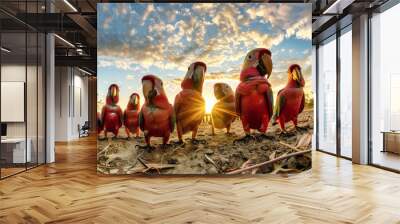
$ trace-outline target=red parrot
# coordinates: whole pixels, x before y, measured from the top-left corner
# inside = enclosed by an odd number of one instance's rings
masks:
[[[236,119],[235,102],[235,98],[234,93],[232,89],[228,84],[224,83],[214,83],[214,94],[218,101],[213,107],[211,112],[212,118],[212,133],[214,136],[214,127],[218,129],[226,128],[228,135],[230,130],[232,122]]]
[[[157,77],[153,75],[147,75],[142,78],[143,95],[145,96],[145,104],[143,105],[139,114],[139,123],[140,129],[144,132],[145,140],[147,145],[146,148],[151,148],[150,143],[150,137],[162,137],[164,146],[168,143],[170,135],[174,131],[175,120],[174,111],[172,106],[169,102],[164,90],[162,80]]]
[[[101,120],[101,115],[98,111],[97,113],[97,131],[98,135],[103,129],[104,131],[104,127],[103,124]]]
[[[182,89],[180,93],[175,96],[174,106],[176,117],[177,131],[180,144],[183,142],[182,135],[190,131],[192,132],[192,139],[193,143],[197,142],[196,137],[199,126],[203,119],[205,112],[205,101],[202,95],[202,91],[206,69],[206,64],[202,62],[195,62],[190,65],[187,72],[185,77],[181,84]]]
[[[112,132],[116,137],[118,134],[118,132],[123,123],[123,116],[122,111],[119,105],[117,105],[117,104],[119,100],[119,89],[118,85],[114,84],[113,84],[109,86],[107,95],[106,100],[106,105],[103,106],[101,114],[101,120],[104,126],[105,135],[108,132]]]
[[[273,119],[273,122],[277,121],[280,125],[282,131],[285,132],[285,122],[292,121],[297,128],[297,118],[298,114],[302,112],[304,108],[305,98],[303,88],[305,84],[305,81],[302,75],[301,68],[298,64],[294,64],[289,67],[288,72],[288,81],[285,87],[279,91],[277,96]]]
[[[124,112],[124,123],[128,137],[132,137],[133,133],[138,137],[139,137],[139,120],[140,102],[140,98],[139,94],[135,93],[131,94],[131,95],[126,108]]]
[[[247,54],[242,66],[240,77],[240,83],[236,89],[236,111],[240,117],[246,135],[242,140],[247,141],[250,137],[250,130],[255,129],[264,134],[266,131],[273,112],[273,95],[271,86],[267,79],[271,75],[272,69],[272,64],[271,53],[268,49],[262,48],[258,48],[251,51]]]

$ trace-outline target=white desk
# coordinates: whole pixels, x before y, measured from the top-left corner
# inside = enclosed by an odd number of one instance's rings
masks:
[[[12,150],[12,163],[20,163],[31,162],[31,146],[32,142],[30,138],[27,138],[27,142],[26,153],[25,152],[25,138],[4,138],[6,139],[1,139],[2,149],[2,151],[9,150],[8,146],[9,147],[13,147]],[[3,147],[7,147],[7,148],[3,150]]]

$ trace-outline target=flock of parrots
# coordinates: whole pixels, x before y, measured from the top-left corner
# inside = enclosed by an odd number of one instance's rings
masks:
[[[132,93],[126,108],[123,112],[118,104],[119,98],[119,87],[115,83],[109,86],[105,104],[102,109],[101,113],[97,113],[99,139],[104,139],[108,133],[114,136],[118,136],[121,127],[125,127],[127,137],[139,136],[139,128],[144,134],[146,147],[150,147],[150,137],[159,137],[163,138],[163,145],[167,145],[170,135],[174,130],[176,125],[179,143],[183,143],[182,134],[192,132],[192,141],[197,142],[196,137],[199,126],[203,120],[205,113],[205,101],[202,95],[202,91],[206,69],[206,64],[202,62],[196,62],[191,64],[181,84],[182,90],[176,95],[173,107],[169,102],[164,90],[162,80],[154,75],[147,75],[142,78],[143,95],[145,96],[145,104],[140,109],[140,98],[138,93]],[[240,74],[240,83],[237,87],[235,94],[230,86],[225,83],[215,83],[214,88],[214,95],[218,101],[214,106],[211,113],[211,119],[214,135],[214,128],[225,129],[229,133],[231,125],[236,117],[240,117],[245,135],[241,140],[253,138],[250,134],[251,128],[265,134],[271,119],[273,124],[279,123],[282,131],[285,132],[285,122],[292,121],[297,128],[297,117],[304,109],[305,98],[303,89],[305,81],[302,75],[301,68],[298,64],[291,65],[288,69],[288,80],[286,86],[278,92],[274,109],[273,104],[273,92],[268,79],[272,72],[273,63],[270,50],[263,48],[257,48],[250,51],[245,57]]]

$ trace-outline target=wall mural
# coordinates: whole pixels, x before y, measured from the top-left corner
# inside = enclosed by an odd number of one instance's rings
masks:
[[[311,72],[311,4],[286,4],[260,3],[232,4],[214,3],[208,4],[196,3],[190,4],[98,3],[98,96],[97,100],[98,118],[98,140],[97,171],[102,174],[240,174],[297,173],[311,168],[311,142],[313,130],[313,98]]]

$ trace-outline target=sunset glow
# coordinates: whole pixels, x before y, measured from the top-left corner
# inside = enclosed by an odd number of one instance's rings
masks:
[[[214,98],[206,98],[205,100],[206,104],[205,106],[205,110],[207,114],[210,113],[211,113],[212,109],[216,102],[216,99]]]

